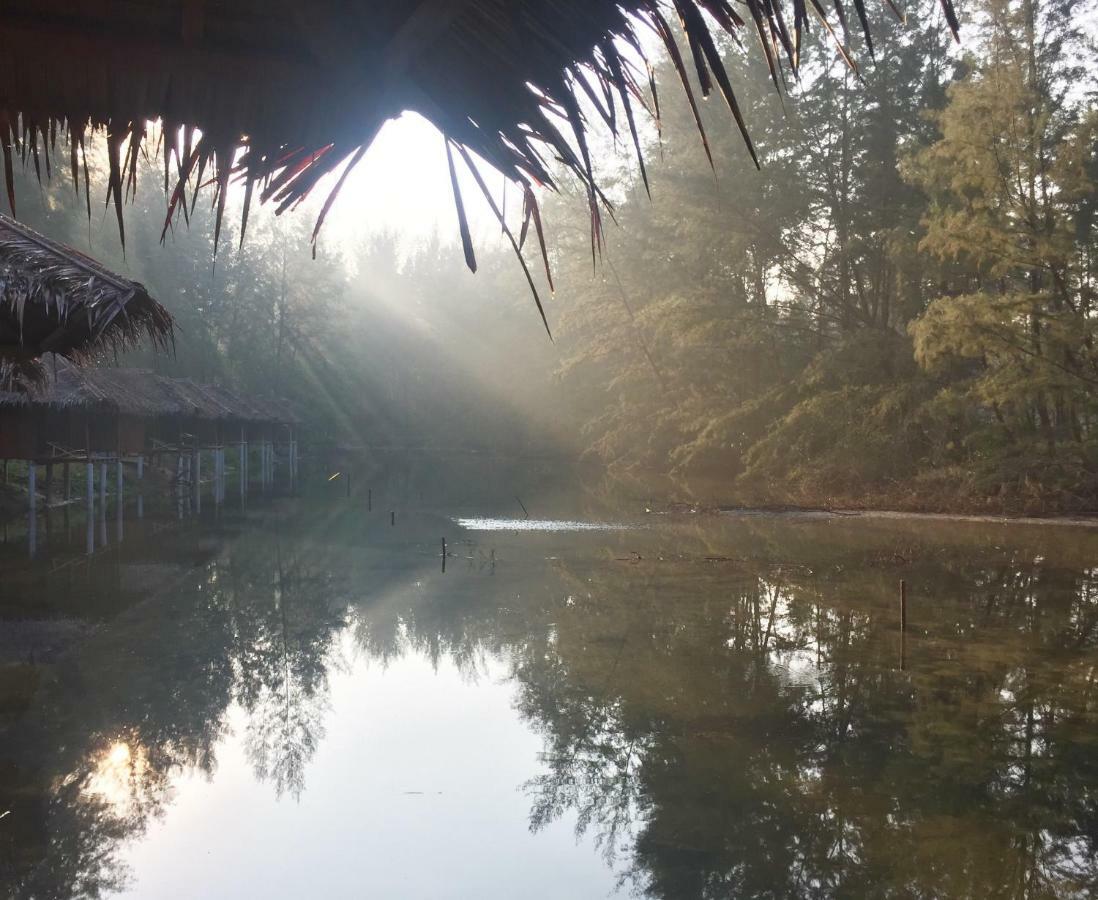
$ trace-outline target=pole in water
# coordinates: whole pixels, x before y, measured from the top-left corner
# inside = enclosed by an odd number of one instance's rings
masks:
[[[446,568],[447,550],[447,546],[445,536],[441,540],[442,566],[442,572],[445,573]]]
[[[28,529],[29,555],[31,559],[35,558],[37,547],[36,490],[36,463],[32,459],[28,465],[29,524]]]
[[[395,511],[391,511],[391,526],[395,526]]]
[[[902,579],[900,581],[900,622],[901,632],[905,632],[907,624],[907,596],[906,581]]]
[[[372,511],[372,489],[368,489],[368,511]]]

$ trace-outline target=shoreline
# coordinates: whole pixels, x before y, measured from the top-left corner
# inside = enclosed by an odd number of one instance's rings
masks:
[[[869,519],[959,522],[990,524],[1064,526],[1098,529],[1098,516],[1072,516],[1068,515],[1043,517],[984,514],[908,512],[898,510],[829,508],[721,506],[717,508],[718,515],[743,518],[763,517],[817,520],[838,518],[849,519]]]

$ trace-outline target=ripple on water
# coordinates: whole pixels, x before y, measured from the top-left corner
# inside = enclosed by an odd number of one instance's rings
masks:
[[[523,531],[556,532],[607,531],[619,531],[631,529],[636,526],[620,523],[605,523],[568,520],[529,519],[480,517],[456,517],[452,519],[462,528],[473,531]]]

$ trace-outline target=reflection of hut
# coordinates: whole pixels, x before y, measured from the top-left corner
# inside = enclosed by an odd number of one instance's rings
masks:
[[[155,345],[168,346],[172,336],[172,317],[140,284],[118,277],[78,251],[50,240],[0,214],[0,373],[7,381],[6,387],[40,380],[45,374],[39,359],[49,353],[71,360],[83,361],[100,349],[123,349],[146,335]]]

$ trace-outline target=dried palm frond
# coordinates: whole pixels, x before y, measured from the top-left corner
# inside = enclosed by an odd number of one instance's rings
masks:
[[[22,380],[40,381],[38,359],[48,352],[80,363],[101,350],[121,351],[146,337],[154,344],[166,349],[172,344],[173,320],[165,308],[151,298],[143,286],[114,275],[85,255],[52,241],[5,216],[0,216],[0,359],[8,375],[19,374]]]
[[[109,164],[107,205],[112,204],[124,245],[122,203],[136,185],[136,166],[150,119],[162,122],[164,182],[169,199],[164,234],[177,214],[187,217],[201,185],[212,185],[218,237],[230,178],[245,182],[242,237],[253,197],[284,211],[302,202],[327,175],[340,173],[315,223],[317,232],[345,178],[388,119],[413,109],[435,124],[464,160],[474,154],[517,183],[546,259],[535,188],[555,186],[550,164],[561,165],[585,186],[591,214],[593,254],[601,244],[603,195],[594,172],[581,96],[616,136],[624,123],[646,181],[636,117],[650,82],[641,33],[652,32],[671,57],[709,154],[685,58],[689,58],[703,96],[719,90],[751,153],[756,154],[715,35],[754,32],[776,88],[781,89],[783,67],[796,76],[810,11],[834,38],[843,57],[854,64],[845,42],[846,0],[832,0],[842,39],[836,35],[819,0],[748,0],[735,8],[725,0],[327,0],[272,5],[268,0],[101,0],[93,5],[79,0],[7,0],[0,30],[0,147],[9,201],[15,209],[12,163],[17,155],[41,169],[60,138],[68,140],[68,165],[77,192],[88,185],[85,145],[89,132],[105,133]],[[476,266],[460,195],[456,198],[466,261]],[[871,53],[872,47],[863,0],[852,0]],[[959,28],[951,0],[939,0],[954,35]],[[57,61],[42,79],[43,60]]]

